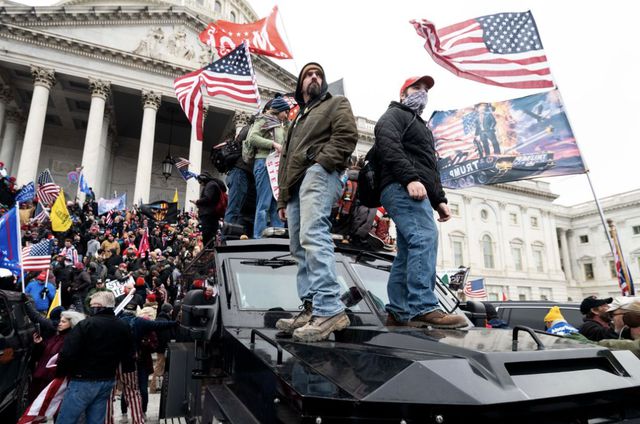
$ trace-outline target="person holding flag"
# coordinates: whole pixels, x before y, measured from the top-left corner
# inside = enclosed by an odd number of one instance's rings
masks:
[[[35,307],[38,312],[43,315],[47,314],[54,299],[56,294],[56,286],[47,281],[47,271],[42,271],[33,282],[32,280],[26,287],[25,293],[34,300]]]

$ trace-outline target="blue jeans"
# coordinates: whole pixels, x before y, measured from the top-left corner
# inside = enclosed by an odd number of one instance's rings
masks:
[[[337,171],[329,173],[319,164],[313,164],[306,172],[298,192],[293,194],[287,205],[287,211],[291,252],[298,264],[297,283],[298,294],[301,300],[313,301],[313,316],[332,316],[344,310],[344,305],[340,299],[340,288],[337,278],[334,245],[331,235],[331,224],[330,219],[332,207],[342,194],[343,184]]]
[[[241,211],[246,199],[249,183],[246,172],[240,168],[234,167],[228,173],[226,179],[226,183],[228,187],[228,203],[224,218],[224,222],[231,224],[241,224]]]
[[[384,188],[381,194],[381,202],[396,226],[397,232],[397,254],[394,260],[389,277],[387,289],[389,300],[386,310],[401,321],[406,321],[420,315],[430,312],[439,308],[438,299],[434,292],[436,277],[436,267],[438,240],[438,233],[433,216],[433,211],[428,200],[418,201],[410,198],[406,188],[398,183],[392,183]]]
[[[60,409],[56,424],[75,424],[84,411],[87,424],[103,424],[105,420],[107,405],[115,380],[95,381],[72,380],[68,384]]]
[[[284,225],[278,216],[277,209],[277,203],[273,195],[266,165],[266,159],[256,159],[254,163],[254,175],[256,187],[256,209],[254,225],[254,231],[253,238],[257,239],[261,238],[262,231],[267,227],[267,219],[269,216],[271,227],[283,227]]]

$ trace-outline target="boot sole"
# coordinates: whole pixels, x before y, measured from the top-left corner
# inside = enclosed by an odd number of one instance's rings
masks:
[[[301,325],[291,326],[285,324],[278,321],[276,323],[276,329],[277,329],[286,333],[291,334],[298,328],[300,328],[307,324],[308,320],[304,322],[301,322]]]
[[[431,327],[441,329],[455,329],[467,327],[467,323],[451,324],[437,324],[433,323],[417,322],[409,321],[407,324],[408,326],[416,328],[424,328]]]
[[[302,334],[303,335],[297,334],[294,330],[293,336],[293,340],[299,342],[314,342],[323,341],[329,338],[330,334],[336,331],[340,331],[346,328],[350,325],[350,321],[346,314],[345,316],[336,321],[337,322],[320,333]]]

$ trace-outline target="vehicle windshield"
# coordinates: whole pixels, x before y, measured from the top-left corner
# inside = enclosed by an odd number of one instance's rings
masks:
[[[301,303],[297,293],[296,275],[298,268],[294,265],[290,266],[266,267],[257,265],[253,262],[260,259],[246,258],[235,258],[229,260],[238,295],[238,302],[240,310],[269,310],[275,308],[281,308],[287,311],[297,311]],[[338,261],[336,266],[341,295],[348,291],[352,284],[344,265]],[[361,305],[359,304],[349,307],[354,312],[363,312]]]

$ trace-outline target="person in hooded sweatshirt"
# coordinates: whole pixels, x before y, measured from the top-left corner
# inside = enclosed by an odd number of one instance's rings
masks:
[[[376,158],[381,167],[380,177],[381,203],[396,225],[397,237],[397,254],[394,259],[387,286],[389,302],[386,306],[388,314],[386,324],[392,326],[455,328],[467,326],[465,318],[460,315],[446,313],[440,309],[438,300],[434,291],[436,278],[436,262],[438,246],[438,230],[434,221],[432,207],[438,213],[440,222],[448,221],[452,216],[440,181],[433,136],[421,116],[427,103],[428,91],[435,85],[431,76],[409,77],[400,88],[400,102],[392,101],[387,110],[378,121],[374,129]]]
[[[358,140],[357,125],[349,102],[344,96],[333,96],[329,93],[324,70],[319,64],[311,62],[303,67],[297,82],[295,98],[301,109],[291,125],[282,150],[278,176],[279,188],[278,211],[280,219],[288,221],[290,237],[290,250],[298,265],[297,280],[298,295],[303,304],[302,312],[292,319],[281,319],[275,324],[279,330],[293,335],[294,340],[311,342],[327,339],[332,332],[344,329],[349,325],[349,320],[344,311],[345,306],[340,299],[340,286],[337,280],[333,240],[331,236],[331,209],[343,192],[341,175],[347,167]]]
[[[207,246],[211,240],[215,239],[218,228],[218,222],[224,215],[224,211],[218,211],[216,207],[220,198],[227,190],[224,182],[212,176],[205,170],[197,178],[200,185],[200,199],[190,201],[198,208],[198,216],[202,232],[202,237],[203,245]]]

